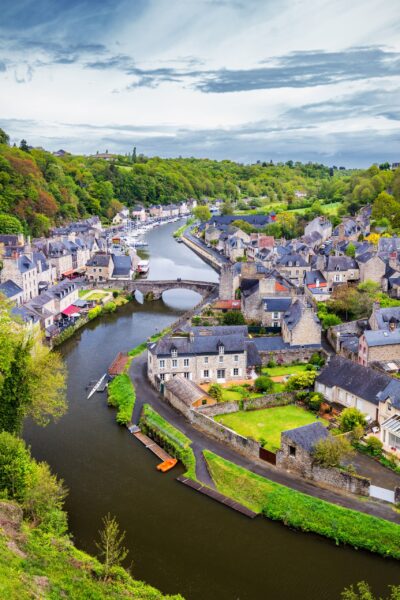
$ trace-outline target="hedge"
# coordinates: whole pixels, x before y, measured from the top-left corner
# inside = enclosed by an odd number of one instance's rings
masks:
[[[149,405],[145,404],[143,407],[140,423],[141,430],[148,435],[158,443],[169,453],[181,461],[187,469],[186,476],[196,481],[196,461],[195,456],[191,447],[191,440],[167,421]]]
[[[316,533],[335,540],[336,544],[343,543],[351,545],[357,549],[362,548],[382,555],[400,559],[400,526],[389,521],[329,503],[325,501],[302,493],[257,475],[218,456],[205,449],[204,453],[210,472],[218,490],[222,493],[270,519],[281,521],[286,525],[302,531]]]
[[[125,424],[129,423],[131,419],[136,397],[134,386],[128,374],[120,374],[113,379],[108,386],[108,404],[118,408],[116,418],[117,423],[121,424]]]

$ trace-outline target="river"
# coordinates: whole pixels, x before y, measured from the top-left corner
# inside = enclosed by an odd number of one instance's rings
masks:
[[[164,294],[163,300],[143,305],[133,302],[98,322],[93,322],[62,346],[61,350],[68,367],[68,412],[59,422],[42,428],[27,422],[24,434],[35,458],[47,461],[58,475],[63,478],[69,491],[66,503],[71,531],[77,546],[92,553],[96,552],[95,544],[102,517],[109,512],[117,518],[126,535],[125,543],[130,552],[128,561],[133,563],[132,574],[167,593],[180,593],[188,600],[338,600],[343,587],[361,580],[368,580],[377,592],[383,593],[387,583],[400,584],[400,570],[397,562],[345,547],[337,547],[331,542],[314,535],[295,532],[280,524],[259,518],[250,520],[187,488],[174,480],[182,470],[179,466],[166,475],[155,470],[158,461],[123,428],[116,425],[114,410],[107,407],[105,394],[96,394],[87,401],[86,385],[103,374],[118,351],[130,349],[170,323],[199,300],[198,294],[188,291],[173,290]],[[175,243],[171,235],[180,223],[156,228],[147,234],[150,268],[149,279],[174,279],[178,277],[210,281],[217,281],[217,274],[182,244]]]

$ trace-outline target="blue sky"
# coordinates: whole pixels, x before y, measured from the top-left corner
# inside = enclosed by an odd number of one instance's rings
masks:
[[[147,155],[207,157],[252,162],[258,160],[310,160],[346,166],[366,166],[376,161],[400,161],[400,1],[394,0],[173,0],[0,0],[0,124],[16,142],[25,137],[29,143],[53,150],[63,148],[79,154],[106,150],[126,153],[134,147]]]

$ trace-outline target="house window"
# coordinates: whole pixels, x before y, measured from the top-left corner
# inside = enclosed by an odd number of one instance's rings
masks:
[[[280,327],[279,326],[279,322],[278,321],[274,321],[273,323],[273,327],[276,328]]]
[[[280,318],[279,317],[279,312],[274,312],[273,314],[273,318],[276,319]]]
[[[223,363],[224,357],[223,356],[219,356],[219,362],[222,363]]]
[[[224,379],[225,377],[225,369],[218,369],[217,372],[217,379]]]
[[[239,374],[239,370],[238,368],[234,368],[233,371],[233,376],[238,376]]]
[[[335,282],[340,282],[341,280],[341,275],[339,274],[335,274]]]
[[[238,355],[234,355],[234,362],[239,362],[239,356]]]
[[[203,378],[209,378],[209,370],[207,369],[208,370],[204,370],[203,376],[205,377]]]
[[[224,354],[224,346],[221,344],[220,346],[219,344],[218,351],[220,355],[223,354]]]
[[[173,368],[177,368],[178,364],[178,363],[177,359],[173,359],[172,362],[172,366]]]
[[[207,364],[208,364],[209,360],[209,358],[210,357],[206,356],[204,358],[204,363]]]
[[[171,352],[171,356],[173,357],[177,357],[177,349],[172,349]]]
[[[159,375],[160,379],[160,381],[164,381],[165,379],[165,374],[163,373]]]
[[[189,372],[185,372],[184,374],[184,378],[189,379],[190,379],[190,374]]]
[[[184,367],[189,367],[189,360],[190,359],[186,358],[184,360]]]
[[[289,456],[295,457],[296,455],[296,447],[290,445],[289,448]]]
[[[165,368],[165,360],[160,360],[159,363],[159,365],[161,369]]]

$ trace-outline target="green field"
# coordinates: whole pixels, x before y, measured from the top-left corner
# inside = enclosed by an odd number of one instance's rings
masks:
[[[234,413],[216,416],[215,420],[242,435],[246,437],[251,437],[258,441],[265,440],[265,448],[274,452],[279,449],[280,445],[281,432],[310,424],[318,420],[314,414],[303,408],[293,405],[289,405],[279,407],[249,411],[247,412],[241,411]],[[328,422],[321,421],[324,425]]]

